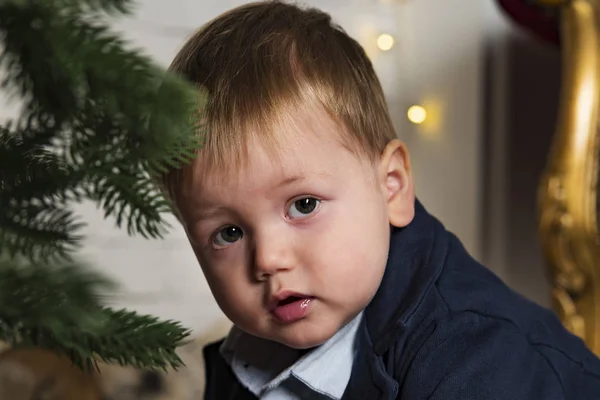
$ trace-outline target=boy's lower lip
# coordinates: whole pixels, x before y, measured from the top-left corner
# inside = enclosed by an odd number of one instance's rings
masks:
[[[311,304],[314,299],[313,297],[303,297],[305,298],[300,298],[290,303],[275,307],[272,311],[273,316],[280,322],[288,324],[299,320],[305,317],[308,312],[309,312]]]

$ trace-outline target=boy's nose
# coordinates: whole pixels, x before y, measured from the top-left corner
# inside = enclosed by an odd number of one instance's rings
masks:
[[[279,272],[292,269],[294,265],[293,249],[285,235],[271,235],[268,237],[255,238],[254,243],[254,266],[253,271],[255,279],[259,281],[265,281],[269,277]]]

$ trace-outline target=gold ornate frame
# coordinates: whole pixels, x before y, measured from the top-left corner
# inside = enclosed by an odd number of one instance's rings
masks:
[[[544,255],[549,267],[553,285],[552,297],[554,309],[559,315],[564,325],[572,332],[581,337],[596,354],[600,355],[600,243],[597,213],[598,167],[598,132],[600,120],[600,0],[538,0],[540,4],[559,6],[562,58],[562,84],[557,126],[545,172],[539,188],[540,234]]]

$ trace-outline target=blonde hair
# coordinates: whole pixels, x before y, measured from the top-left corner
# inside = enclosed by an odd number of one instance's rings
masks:
[[[310,102],[320,107],[344,129],[346,147],[373,160],[379,156],[389,141],[396,137],[382,89],[371,63],[361,46],[332,21],[328,14],[312,8],[306,9],[279,1],[268,1],[247,4],[233,9],[219,16],[197,31],[184,45],[171,64],[170,70],[182,76],[207,92],[208,101],[203,112],[206,134],[201,152],[203,168],[223,168],[244,158],[247,151],[246,144],[250,136],[257,136],[263,143],[272,144],[277,141],[277,125],[285,116],[305,107]],[[193,175],[193,166],[182,169],[170,171],[162,177],[162,183],[172,197],[176,197],[185,176]]]

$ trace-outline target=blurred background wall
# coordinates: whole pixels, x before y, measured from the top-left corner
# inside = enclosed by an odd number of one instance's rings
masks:
[[[537,240],[535,201],[537,183],[553,130],[559,82],[558,50],[524,34],[509,23],[492,0],[310,0],[303,3],[324,9],[366,48],[380,77],[400,138],[406,142],[411,153],[418,196],[427,208],[463,241],[469,251],[518,291],[543,305],[548,305],[549,287]],[[87,222],[87,238],[81,256],[122,283],[122,293],[114,300],[117,305],[181,321],[195,330],[201,330],[223,317],[214,302],[182,230],[173,219],[173,231],[163,242],[131,238],[114,228],[113,220],[104,221],[94,205],[85,203],[77,206]],[[232,0],[142,0],[133,18],[115,21],[115,25],[131,42],[166,67],[185,40],[194,30],[220,13],[245,1]],[[413,124],[407,117],[407,110],[414,105],[421,105],[428,114],[423,124]],[[1,120],[16,115],[16,105],[4,97],[0,110]]]

